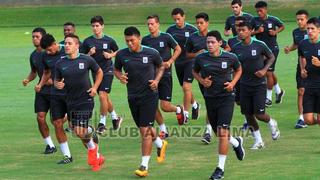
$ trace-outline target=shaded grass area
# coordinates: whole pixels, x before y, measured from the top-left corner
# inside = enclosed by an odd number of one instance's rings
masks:
[[[211,2],[213,3],[181,4],[148,4],[140,5],[126,4],[118,6],[105,4],[106,5],[78,6],[46,6],[24,7],[13,8],[11,7],[3,8],[5,7],[0,8],[0,27],[27,26],[27,27],[40,26],[49,26],[62,25],[67,21],[72,21],[78,25],[88,25],[90,22],[90,18],[95,15],[102,15],[105,19],[105,24],[121,24],[125,25],[140,24],[144,24],[147,16],[151,14],[157,14],[160,16],[162,24],[168,24],[172,22],[170,15],[173,8],[178,7],[182,7],[185,11],[188,21],[194,21],[194,16],[200,12],[207,12],[214,23],[220,23],[225,21],[226,17],[232,14],[228,3],[219,3]],[[318,16],[320,4],[314,1],[308,1],[306,2],[300,2],[290,3],[280,2],[282,3],[271,2],[269,6],[271,14],[279,17],[284,21],[295,21],[294,17],[295,11],[302,8],[308,10],[311,16]],[[244,10],[255,15],[254,4],[244,4]]]

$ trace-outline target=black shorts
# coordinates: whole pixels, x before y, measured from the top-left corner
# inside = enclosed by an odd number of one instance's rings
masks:
[[[245,115],[261,114],[265,114],[265,107],[266,95],[266,91],[267,89],[265,84],[264,84],[257,86],[248,86],[240,83],[240,101],[241,113]]]
[[[86,101],[71,105],[68,105],[68,116],[70,121],[71,119],[72,126],[77,126],[85,128],[88,128],[89,120],[90,120],[92,116],[92,112],[94,107],[94,103],[93,99],[90,101]]]
[[[172,76],[165,76],[167,77],[162,77],[158,85],[158,87],[159,99],[164,101],[168,101],[170,102],[172,98]]]
[[[296,77],[297,89],[302,88],[306,87],[305,86],[305,79],[301,77],[301,72],[300,65],[298,64],[296,72]]]
[[[42,112],[48,112],[50,108],[50,94],[35,93],[34,108],[35,113]]]
[[[156,110],[158,106],[158,101],[159,99],[157,94],[151,96],[140,98],[132,98],[128,99],[129,107],[133,118],[137,127],[149,127],[149,126],[153,127],[154,123]]]
[[[303,98],[303,113],[320,113],[320,88],[305,88],[305,90]]]
[[[191,83],[192,83],[194,78],[192,74],[192,70],[194,61],[192,60],[186,60],[189,61],[183,64],[175,64],[175,67],[177,76],[180,86],[184,86],[183,85],[184,82]]]
[[[51,115],[54,122],[54,120],[55,120],[64,118],[68,111],[67,110],[66,95],[51,95],[50,104]]]
[[[114,76],[112,75],[104,75],[100,85],[98,88],[98,92],[101,91],[106,91],[104,92],[110,93],[111,91],[112,84]]]
[[[234,107],[234,97],[235,96],[231,95],[230,96],[211,98],[205,97],[205,102],[209,121],[214,131],[216,132],[217,128],[222,128],[229,129],[233,115]]]
[[[274,72],[275,70],[275,69],[277,58],[279,54],[279,49],[277,48],[275,48],[271,50],[275,57],[275,60],[273,64],[269,67],[268,71],[270,72]]]

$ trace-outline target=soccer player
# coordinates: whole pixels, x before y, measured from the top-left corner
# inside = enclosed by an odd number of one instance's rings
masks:
[[[231,50],[232,50],[235,45],[242,41],[239,37],[238,35],[237,35],[229,39],[228,40],[228,44]],[[237,105],[240,105],[240,81],[238,81],[235,86],[235,101]],[[235,28],[237,32],[238,30],[238,25],[243,22],[249,22],[246,17],[242,16],[237,16],[235,19]],[[241,130],[246,131],[248,129],[248,125],[246,120],[244,117],[244,123],[242,128],[241,129]]]
[[[122,84],[126,84],[127,88],[129,106],[135,123],[140,131],[142,142],[141,141],[142,159],[140,168],[135,171],[135,175],[142,177],[148,176],[148,165],[152,149],[152,143],[153,141],[157,148],[157,161],[160,163],[165,160],[165,154],[167,145],[167,141],[161,139],[157,136],[154,128],[153,128],[156,110],[158,105],[158,84],[161,78],[165,68],[160,55],[155,49],[144,46],[141,45],[141,39],[139,30],[135,27],[131,26],[126,28],[124,31],[125,40],[128,47],[119,51],[116,56],[115,61],[115,76],[119,79]],[[124,74],[122,71],[123,68]]]
[[[233,46],[240,42],[241,42],[241,40],[238,35],[236,35],[233,37],[228,39],[227,43],[229,46],[232,51]],[[248,19],[243,16],[237,16],[235,19],[235,30],[238,31],[238,25],[243,22],[250,22],[246,20]]]
[[[174,62],[181,52],[181,48],[171,35],[167,33],[160,32],[160,24],[158,15],[152,15],[147,17],[147,23],[150,34],[142,38],[142,45],[148,46],[154,48],[159,52],[161,57],[164,61],[165,71],[158,85],[158,89],[161,109],[165,112],[176,112],[178,122],[180,125],[183,124],[184,118],[183,107],[179,105],[177,106],[171,104],[172,92],[172,74],[171,67]],[[168,133],[165,125],[164,120],[160,111],[157,107],[156,116],[156,120],[159,125],[160,129],[160,138],[164,139],[164,138],[168,137]],[[171,49],[175,50],[174,51],[173,55],[171,55]]]
[[[287,54],[297,49],[299,44],[303,39],[307,39],[308,38],[307,29],[307,24],[309,13],[305,10],[300,10],[296,12],[296,19],[298,26],[298,28],[294,29],[292,33],[293,38],[293,42],[291,46],[286,46],[283,51]],[[303,114],[303,95],[305,90],[304,85],[305,87],[305,81],[301,76],[301,71],[299,60],[298,61],[296,73],[296,76],[298,100],[297,105],[298,103],[298,108],[299,118],[295,126],[296,129],[303,128],[307,127],[307,126],[304,121]],[[298,57],[299,59],[299,54]]]
[[[67,140],[67,137],[63,128],[64,120],[65,115],[67,114],[66,93],[64,89],[58,89],[51,85],[50,94],[51,92],[50,105],[50,109],[53,123],[57,139],[60,145],[61,150],[64,156],[62,160],[57,163],[60,164],[65,164],[72,163],[73,159],[70,152]],[[44,71],[40,82],[35,87],[36,92],[40,92],[45,85],[47,81],[51,78],[52,82],[54,81],[55,73],[55,66],[57,61],[61,59],[65,55],[63,50],[61,50],[61,46],[57,43],[54,37],[50,34],[45,34],[42,38],[40,42],[41,47],[46,51],[43,56]]]
[[[119,116],[117,114],[113,108],[113,105],[109,96],[111,90],[113,78],[113,64],[112,59],[116,54],[118,50],[118,47],[115,40],[108,36],[103,33],[104,25],[104,20],[102,16],[95,16],[91,18],[91,24],[92,30],[94,35],[89,37],[84,40],[83,45],[84,52],[94,58],[100,67],[103,71],[103,79],[98,89],[99,98],[100,102],[100,121],[97,128],[97,133],[102,134],[106,131],[106,116],[108,111],[111,115],[111,117],[114,131],[120,128],[123,119]]]
[[[252,28],[251,24],[247,22],[239,23],[238,31],[238,35],[242,41],[233,47],[232,52],[236,54],[242,65],[243,72],[241,77],[240,84],[240,101],[241,111],[245,116],[250,128],[253,128],[253,135],[255,139],[255,142],[251,148],[252,149],[260,149],[264,147],[264,143],[261,136],[256,118],[261,121],[268,123],[271,131],[272,139],[277,140],[280,136],[280,132],[277,125],[277,122],[268,115],[265,111],[265,105],[266,83],[265,75],[268,69],[273,63],[275,58],[271,50],[267,46],[264,42],[255,39],[251,37]]]
[[[189,114],[190,104],[192,104],[192,119],[197,119],[199,114],[199,110],[200,106],[194,99],[192,91],[192,85],[193,79],[192,70],[193,62],[188,60],[186,57],[186,51],[185,46],[187,38],[189,38],[191,34],[198,30],[192,25],[184,21],[186,17],[184,11],[180,8],[174,8],[171,13],[172,18],[175,22],[175,24],[169,27],[166,32],[172,35],[173,37],[178,43],[182,50],[180,55],[175,62],[175,67],[180,86],[182,87],[184,95],[184,100],[183,98],[184,103],[185,123],[189,120]]]
[[[314,16],[307,21],[307,28],[308,38],[301,41],[298,46],[298,49],[300,57],[301,77],[306,78],[305,85],[305,92],[303,98],[303,111],[304,121],[309,125],[313,125],[318,123],[320,126],[320,59],[320,35],[319,37],[320,31],[320,20]],[[314,117],[314,112],[318,116]]]
[[[92,166],[92,171],[98,171],[100,170],[105,159],[102,155],[98,153],[98,145],[94,143],[93,139],[88,133],[88,122],[91,117],[94,106],[94,97],[101,82],[102,81],[103,73],[101,69],[94,59],[89,56],[79,53],[80,42],[78,36],[72,34],[65,36],[65,53],[68,55],[63,57],[56,63],[56,70],[54,84],[57,89],[66,89],[66,98],[68,110],[68,116],[70,119],[75,133],[87,147],[88,151],[88,164]],[[92,87],[89,76],[89,71],[92,71],[95,75],[95,81]]]
[[[68,36],[66,35],[75,34],[76,32],[76,27],[74,23],[72,22],[66,22],[65,24],[64,22],[63,29],[64,37]],[[80,41],[80,47],[79,52],[82,53],[83,51],[82,43]],[[62,45],[60,46],[64,48],[64,45],[65,43],[63,39],[61,42],[58,43]]]
[[[228,142],[232,145],[238,159],[243,160],[245,156],[245,152],[243,148],[243,140],[240,136],[236,138],[231,136],[229,130],[233,114],[234,106],[234,94],[233,89],[236,83],[240,78],[242,71],[240,63],[235,55],[231,53],[223,51],[221,48],[222,42],[221,34],[217,31],[211,31],[207,33],[207,46],[208,51],[200,54],[196,57],[193,69],[193,74],[196,80],[203,85],[204,97],[209,121],[215,133],[219,140],[219,148],[218,146],[219,160],[218,165],[209,179],[222,179],[224,175],[224,167],[226,158],[228,151]]]
[[[207,50],[207,47],[206,42],[209,24],[209,17],[207,13],[201,12],[202,13],[198,13],[195,17],[198,31],[195,32],[191,34],[189,38],[187,39],[185,47],[186,49],[186,56],[190,62],[194,62],[194,58],[199,54]],[[210,144],[211,140],[212,133],[212,129],[207,117],[206,115],[206,129],[202,139],[200,140],[206,144]],[[202,94],[203,96],[203,88],[204,88],[201,83],[199,83],[199,87]],[[226,41],[223,40],[222,48],[227,48],[226,45]]]
[[[256,11],[259,17],[255,17],[252,21],[254,26],[254,30],[252,34],[256,36],[257,39],[264,42],[272,51],[275,57],[275,61],[269,68],[266,74],[267,80],[267,93],[265,102],[267,107],[272,107],[272,89],[274,86],[276,97],[275,103],[281,103],[285,92],[283,89],[281,89],[278,83],[276,74],[274,72],[277,59],[279,53],[279,49],[277,41],[277,34],[284,30],[284,26],[281,20],[274,16],[268,15],[267,3],[264,1],[258,1],[255,5]]]
[[[50,136],[49,129],[46,120],[46,116],[50,108],[50,89],[53,83],[50,78],[45,84],[41,91],[35,93],[35,97],[34,104],[35,112],[37,116],[38,127],[42,137],[46,145],[45,149],[44,154],[51,154],[57,151],[55,146]],[[40,82],[44,69],[42,61],[43,52],[40,43],[41,39],[46,33],[45,29],[39,27],[32,30],[32,42],[36,49],[31,53],[29,61],[31,70],[27,78],[23,79],[22,84],[26,86],[38,76]]]
[[[235,25],[235,21],[236,17],[238,17],[242,16],[246,18],[246,20],[250,22],[252,20],[253,16],[251,14],[243,12],[242,9],[242,1],[240,0],[232,0],[231,4],[232,12],[233,10],[233,15],[229,16],[226,21],[225,23],[225,27],[224,34],[226,36],[230,36],[232,32],[233,36],[236,36],[237,34],[237,33]]]

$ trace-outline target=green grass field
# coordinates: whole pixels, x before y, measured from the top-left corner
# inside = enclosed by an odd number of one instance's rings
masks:
[[[2,137],[0,143],[0,179],[122,179],[137,179],[132,172],[138,167],[141,159],[140,152],[140,137],[123,137],[126,132],[120,131],[121,136],[101,138],[100,150],[106,157],[106,162],[102,170],[96,173],[92,172],[86,164],[86,151],[78,139],[68,133],[70,149],[74,159],[72,164],[63,166],[55,164],[63,157],[59,150],[55,155],[43,155],[44,144],[39,132],[33,111],[34,89],[36,82],[30,83],[28,87],[23,87],[21,82],[29,72],[29,55],[33,49],[30,34],[34,26],[42,25],[59,40],[62,39],[62,25],[64,21],[73,20],[78,23],[77,32],[82,39],[92,34],[88,22],[91,16],[100,12],[108,18],[105,33],[115,38],[121,48],[125,47],[122,34],[123,28],[129,25],[137,24],[144,35],[148,32],[144,24],[145,16],[152,12],[159,12],[165,23],[170,23],[169,13],[172,7],[162,5],[152,8],[148,5],[139,7],[125,7],[125,11],[120,11],[115,7],[111,7],[111,11],[107,13],[108,7],[99,7],[96,11],[94,7],[73,7],[72,11],[65,12],[71,7],[37,8],[0,8],[0,25],[4,28],[0,28],[0,52],[1,56],[0,67],[0,130]],[[266,148],[260,151],[252,151],[248,149],[254,141],[249,135],[245,137],[246,158],[243,162],[239,162],[231,150],[226,162],[225,179],[319,179],[320,145],[318,126],[297,130],[293,129],[297,119],[295,71],[297,60],[296,52],[286,55],[281,51],[277,65],[277,73],[280,86],[286,90],[286,95],[282,104],[273,106],[267,110],[270,115],[277,120],[281,131],[281,139],[273,142],[266,124],[260,123],[262,133]],[[169,144],[166,162],[162,164],[157,164],[154,150],[150,165],[150,175],[147,179],[207,179],[217,165],[217,143],[216,139],[209,145],[203,145],[200,141],[201,137],[180,137],[174,136],[169,138]],[[310,10],[312,15],[316,15],[320,5],[312,2],[307,4],[283,5],[277,6],[274,11],[277,16],[291,22],[285,22],[286,28],[278,38],[281,49],[285,46],[291,44],[291,32],[295,27],[294,14],[297,9],[303,7]],[[123,127],[135,127],[127,104],[125,87],[115,80],[111,97],[116,111],[124,117]],[[201,10],[211,12],[213,23],[209,28],[222,31],[224,18],[230,14],[230,10],[224,6],[218,10],[212,6],[204,7],[198,6],[189,11],[188,17],[190,23],[194,22],[193,17],[195,13]],[[197,83],[193,83],[195,95],[202,106],[200,120],[192,121],[182,128],[195,127],[200,127],[204,130],[205,113],[204,102],[198,88]],[[182,92],[174,75],[174,82],[173,103],[178,104],[182,103]],[[164,114],[167,126],[171,129],[178,127],[174,114]],[[235,128],[241,126],[243,118],[236,107],[232,124]],[[58,145],[51,124],[50,133],[56,145]],[[163,24],[161,28],[164,32],[169,24]],[[96,106],[95,111],[98,115],[98,100],[96,97]],[[107,122],[108,127],[112,127],[110,117]],[[88,11],[88,15],[84,15],[83,11]],[[185,9],[192,7],[184,5]],[[92,120],[97,122],[97,117]],[[113,22],[112,18],[118,20]],[[76,16],[71,16],[74,12]]]

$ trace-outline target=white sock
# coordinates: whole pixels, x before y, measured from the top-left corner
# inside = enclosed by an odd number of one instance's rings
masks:
[[[50,136],[46,137],[48,138],[44,138],[45,143],[51,147],[51,148],[55,147],[52,140]]]
[[[300,119],[304,121],[304,119],[303,114],[300,114],[299,116],[299,120]]]
[[[233,147],[238,147],[239,145],[239,141],[232,136],[230,136],[230,141],[229,139],[230,145],[231,143]]]
[[[268,122],[270,130],[272,131],[270,132],[275,132],[276,130],[276,121],[273,119],[271,117],[269,122]]]
[[[267,89],[267,97],[266,98],[270,100],[272,100],[272,90]]]
[[[162,148],[163,142],[158,136],[154,141],[155,142],[153,142],[156,147],[158,148]]]
[[[145,169],[148,170],[148,165],[150,158],[150,156],[142,156],[142,160],[141,165],[147,168]]]
[[[71,155],[68,145],[67,141],[65,142],[60,144],[60,148],[61,150],[63,155],[69,157],[70,159]]]
[[[211,137],[212,135],[212,128],[210,124],[207,124],[206,127],[206,132],[204,133],[209,133]]]
[[[176,113],[181,113],[182,109],[178,106],[177,105],[176,110],[177,108]]]
[[[262,141],[262,139],[261,134],[259,130],[255,130],[257,131],[253,131],[253,135],[255,139],[255,143],[263,142]]]
[[[111,118],[112,120],[116,120],[118,117],[117,113],[113,110],[110,114],[111,114]]]
[[[184,113],[185,117],[189,118],[189,112],[188,111],[184,111]]]
[[[274,89],[276,94],[280,94],[281,93],[281,89],[278,83],[274,85]]]
[[[244,123],[247,123],[246,117],[244,117]]]
[[[194,109],[198,108],[197,102],[195,100],[193,104],[192,105],[192,106]]]
[[[94,149],[95,147],[95,142],[94,144],[92,137],[89,142],[87,144],[88,150]]]
[[[274,126],[275,124],[275,119],[274,121],[271,117],[268,123],[270,126]]]
[[[159,124],[160,131],[162,131],[166,133],[167,133],[167,130],[165,124],[164,123],[160,125]]]
[[[225,155],[223,155],[219,154],[219,161],[218,166],[221,170],[222,168],[222,171],[224,171],[225,161],[227,156]]]
[[[100,123],[104,124],[105,126],[106,124],[106,116],[104,115],[100,115]]]

